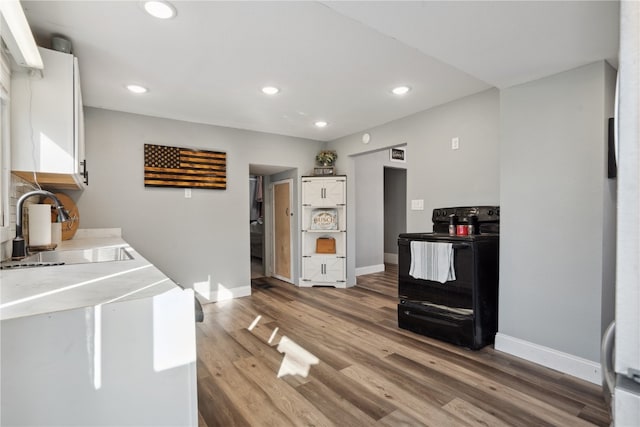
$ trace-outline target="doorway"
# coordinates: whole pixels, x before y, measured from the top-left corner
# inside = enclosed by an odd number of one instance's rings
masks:
[[[249,202],[250,216],[250,248],[251,270],[251,279],[253,279],[265,276],[265,253],[264,249],[265,245],[265,236],[264,229],[265,225],[264,210],[264,177],[260,175],[250,175],[249,180],[249,192],[250,198]]]
[[[291,178],[286,180],[278,181],[273,183],[273,237],[273,276],[281,280],[293,283],[292,264],[293,266],[292,253],[292,187],[293,187]]]
[[[406,199],[407,173],[406,169],[395,168],[391,167],[384,167],[384,263],[398,265],[398,245],[397,247],[398,234],[406,232],[406,220],[407,214],[406,209],[407,203]]]
[[[295,208],[298,204],[297,194],[298,170],[292,167],[260,164],[249,164],[249,199],[250,235],[247,239],[253,243],[250,248],[251,256],[249,262],[251,269],[251,279],[257,279],[264,277],[277,277],[275,269],[276,248],[274,232],[275,228],[274,207],[274,184],[282,182],[289,182],[289,213],[290,217],[289,230],[289,272],[286,276],[282,275],[283,279],[295,285],[299,274],[299,260],[298,240],[299,236],[294,225],[300,222]],[[261,198],[255,196],[261,187],[262,202],[259,211],[253,204]],[[251,183],[259,183],[261,180],[262,186]]]

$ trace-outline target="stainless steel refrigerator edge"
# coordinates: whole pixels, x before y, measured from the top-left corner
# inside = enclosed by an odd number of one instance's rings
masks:
[[[640,427],[640,184],[640,134],[639,129],[640,105],[640,2],[622,0],[620,4],[620,40],[617,112],[616,116],[618,153],[618,190],[616,286],[615,340],[605,338],[604,343],[614,343],[613,370],[609,374],[613,395],[613,424],[617,427]],[[603,362],[606,371],[606,357]]]

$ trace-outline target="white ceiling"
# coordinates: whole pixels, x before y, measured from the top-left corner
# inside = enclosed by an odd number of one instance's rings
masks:
[[[363,130],[493,87],[502,88],[605,59],[617,65],[618,1],[525,1],[329,2],[235,2],[173,1],[179,15],[168,22],[152,18],[143,11],[140,1],[21,1],[38,43],[48,47],[52,33],[63,35],[72,41],[74,54],[79,58],[84,102],[87,106],[321,140],[331,140]],[[131,95],[124,87],[130,83],[139,83],[151,89],[146,95]],[[390,94],[391,88],[402,83],[411,86],[411,93],[399,98]],[[282,91],[270,98],[259,91],[264,85],[275,85]],[[325,129],[315,128],[312,123],[320,118],[330,123]]]

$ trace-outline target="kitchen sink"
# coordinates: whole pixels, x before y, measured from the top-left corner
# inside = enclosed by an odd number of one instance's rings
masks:
[[[36,253],[26,257],[19,261],[12,261],[2,262],[1,269],[10,269],[62,265],[90,263],[132,260],[131,248],[128,245],[123,247],[103,247],[87,249],[80,249],[56,251],[48,251]]]

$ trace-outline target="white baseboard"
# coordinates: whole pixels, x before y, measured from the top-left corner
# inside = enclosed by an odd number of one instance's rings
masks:
[[[586,359],[533,343],[503,334],[497,333],[495,339],[495,349],[524,359],[555,370],[568,374],[595,384],[602,385],[601,366],[597,363]]]
[[[384,263],[387,264],[392,264],[397,265],[398,263],[398,254],[388,253],[384,253]]]
[[[211,290],[209,286],[205,283],[195,283],[194,290],[200,301],[204,304],[233,299],[252,295],[251,294],[251,285],[232,288],[227,288],[215,290]]]
[[[367,274],[371,274],[385,271],[385,267],[383,263],[378,265],[373,265],[364,267],[356,268],[355,271],[356,276],[364,275]]]

